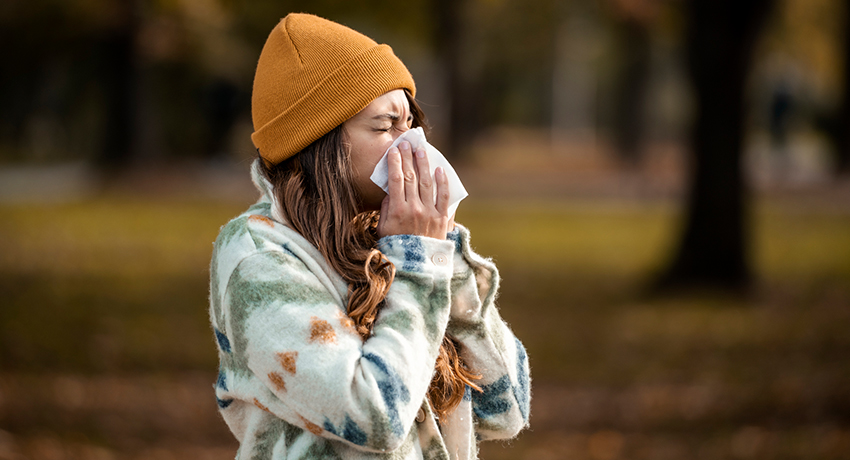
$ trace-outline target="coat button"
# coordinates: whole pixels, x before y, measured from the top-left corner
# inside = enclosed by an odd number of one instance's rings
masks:
[[[435,265],[440,266],[445,266],[448,262],[448,258],[445,254],[441,253],[435,253],[432,257],[432,261]]]
[[[425,413],[423,409],[421,408],[419,408],[416,418],[416,420],[419,424],[420,423],[424,422],[425,418]]]

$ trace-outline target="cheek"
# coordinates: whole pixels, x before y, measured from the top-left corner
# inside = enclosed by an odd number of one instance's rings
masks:
[[[347,138],[350,148],[352,163],[361,169],[370,165],[369,170],[370,175],[374,167],[395,139],[395,136],[390,132],[377,132],[371,129],[356,125],[347,130]]]
[[[386,143],[375,139],[368,140],[360,139],[358,143],[357,139],[351,141],[351,163],[353,170],[353,174],[358,182],[363,182],[367,181],[371,182],[369,178],[377,164],[392,141]]]
[[[362,147],[364,147],[360,152],[360,157],[359,161],[362,166],[368,169],[367,173],[370,175],[379,161],[392,143],[392,139],[387,140],[383,139],[375,140]]]
[[[374,164],[376,165],[386,152],[389,148],[393,141],[392,137],[386,136],[390,139],[384,139],[374,145],[373,150],[373,156]]]

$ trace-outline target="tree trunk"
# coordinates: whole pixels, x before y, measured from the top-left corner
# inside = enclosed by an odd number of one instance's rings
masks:
[[[838,113],[835,143],[837,151],[836,169],[837,173],[846,175],[850,174],[850,5],[845,4],[844,7],[844,56],[844,93],[841,106]]]
[[[618,153],[624,161],[631,165],[637,165],[640,161],[641,151],[645,124],[644,120],[646,93],[649,85],[651,44],[648,25],[635,19],[628,19],[621,26],[621,40],[624,51],[624,63],[621,74],[618,79],[617,98],[617,110],[615,116],[615,138]]]
[[[745,82],[757,34],[774,0],[692,0],[687,4],[688,28],[687,46],[689,71],[696,93],[697,112],[691,139],[693,159],[685,223],[677,253],[661,280],[661,288],[693,287],[697,286],[741,289],[748,285],[751,275],[748,253],[748,221],[746,215],[746,188],[742,170],[742,145],[744,130],[744,98]]]
[[[453,159],[461,158],[467,154],[475,128],[475,120],[474,109],[476,92],[464,78],[463,73],[462,34],[465,1],[459,0],[435,0],[433,6],[436,20],[434,33],[435,45],[439,58],[442,62],[445,80],[445,92],[449,107],[448,117],[442,129],[446,141],[445,150]]]
[[[125,166],[131,159],[134,147],[136,70],[135,38],[138,22],[134,6],[134,0],[115,0],[120,14],[120,19],[116,28],[108,32],[101,42],[101,82],[105,98],[106,108],[103,142],[96,161],[101,167],[114,168]]]

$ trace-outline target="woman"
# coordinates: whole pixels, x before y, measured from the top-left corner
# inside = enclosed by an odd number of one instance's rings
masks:
[[[478,439],[510,438],[527,425],[530,393],[527,359],[523,348],[500,317],[494,304],[499,279],[495,266],[470,250],[468,231],[448,216],[448,184],[444,170],[430,176],[427,157],[404,142],[388,153],[389,193],[385,193],[368,178],[392,142],[406,130],[424,123],[423,114],[414,101],[415,87],[411,75],[390,48],[338,24],[307,14],[290,14],[272,31],[261,54],[255,78],[252,106],[255,130],[252,136],[260,157],[252,167],[252,177],[261,193],[260,201],[223,227],[216,242],[211,265],[211,320],[219,347],[220,371],[215,390],[221,414],[240,443],[237,459],[319,458],[476,459]]]

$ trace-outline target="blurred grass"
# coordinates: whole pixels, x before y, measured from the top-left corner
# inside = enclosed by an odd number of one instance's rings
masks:
[[[645,297],[642,288],[664,261],[677,230],[676,210],[667,204],[596,201],[523,203],[468,200],[457,217],[471,229],[477,252],[494,257],[503,275],[500,309],[529,350],[534,381],[532,429],[508,447],[485,442],[481,458],[850,458],[850,236],[850,214],[790,207],[764,200],[756,204],[753,253],[759,280],[751,297],[727,297],[717,294],[671,297]],[[70,204],[0,205],[0,457],[6,444],[32,458],[49,458],[50,446],[66,458],[231,458],[236,448],[216,414],[210,387],[218,363],[207,320],[208,260],[219,227],[249,204],[114,196]],[[164,418],[151,408],[177,404],[177,413]],[[136,420],[128,425],[115,424],[116,416]]]

